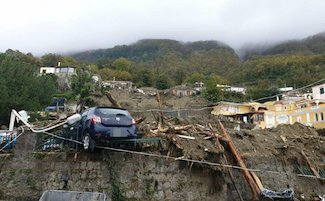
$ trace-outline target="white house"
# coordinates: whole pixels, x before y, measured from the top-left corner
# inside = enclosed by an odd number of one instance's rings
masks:
[[[40,69],[39,73],[42,74],[46,74],[53,73],[54,75],[55,71],[55,67],[40,67]]]
[[[39,71],[39,75],[50,74],[54,74],[58,77],[58,81],[59,87],[61,90],[66,90],[71,88],[71,77],[74,75],[76,75],[76,67],[66,66],[57,66],[55,67],[40,67]]]
[[[48,74],[52,73],[57,75],[62,74],[74,74],[76,73],[76,69],[75,67],[67,66],[60,66],[56,67],[40,67],[40,69],[39,73],[42,74]]]
[[[323,84],[312,87],[312,91],[313,99],[320,100],[325,100],[325,83],[323,83]]]
[[[246,93],[246,91],[247,89],[243,87],[238,87],[226,85],[221,85],[217,84],[218,89],[219,88],[223,91],[233,92],[237,93],[241,93],[245,95]]]
[[[293,90],[293,87],[284,87],[282,88],[278,88],[278,91],[281,92],[288,92]]]

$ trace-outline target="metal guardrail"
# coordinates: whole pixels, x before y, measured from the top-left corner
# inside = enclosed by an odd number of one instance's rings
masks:
[[[161,144],[161,138],[134,138],[130,139],[118,139],[110,140],[108,144],[108,146],[113,147],[117,147],[122,146],[131,147],[135,148],[141,145],[143,145],[147,144],[160,146]]]
[[[319,169],[319,173],[322,178],[325,178],[325,169],[321,169],[320,171]]]
[[[204,107],[206,108],[201,108],[197,109],[193,108],[194,109],[175,109],[163,110],[164,115],[168,117],[175,118],[186,118],[192,116],[203,115],[207,115],[211,114],[212,108],[213,107]],[[144,111],[138,110],[129,110],[132,114],[139,115],[149,114],[153,113],[157,113],[161,110],[157,109],[153,109],[149,110],[142,110]]]
[[[311,176],[315,176],[314,175],[312,171],[309,167],[305,166],[297,166],[297,173],[301,175]],[[325,178],[325,169],[321,169],[318,171],[321,178]]]
[[[306,175],[313,175],[313,174],[310,168],[305,166],[297,166],[298,172],[299,174]]]
[[[17,132],[16,131],[0,130],[0,149],[2,148],[7,149],[11,149],[16,142],[17,134]],[[11,143],[9,142],[14,141]]]

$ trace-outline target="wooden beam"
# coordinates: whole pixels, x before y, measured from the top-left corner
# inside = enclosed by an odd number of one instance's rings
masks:
[[[237,163],[242,169],[242,171],[243,175],[251,190],[252,194],[252,200],[257,201],[259,200],[259,196],[260,192],[259,188],[254,179],[247,168],[243,160],[238,152],[236,147],[233,142],[230,136],[226,131],[222,123],[218,120],[219,125],[221,130],[223,133],[226,140],[228,140],[228,144],[229,148]]]
[[[159,92],[157,92],[156,99],[158,103],[160,115],[160,120],[163,125],[164,123],[164,117],[162,105],[160,96]]]
[[[255,172],[250,172],[254,179],[260,191],[264,188],[262,184],[262,183],[259,178],[256,174]]]
[[[222,149],[222,145],[220,143],[219,138],[220,136],[214,132],[211,124],[209,122],[208,126],[210,129],[210,135],[214,137],[216,141],[216,145],[217,149],[221,151]],[[232,170],[233,169],[228,168],[228,173],[232,182],[232,183],[234,186],[238,196],[240,200],[241,201],[243,201],[243,198],[240,192],[237,187]],[[223,151],[222,153],[222,157],[224,161],[224,162],[227,166],[229,164],[226,156]]]

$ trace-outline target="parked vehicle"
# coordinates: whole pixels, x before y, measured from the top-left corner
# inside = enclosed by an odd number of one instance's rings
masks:
[[[96,144],[104,144],[111,140],[125,138],[136,138],[137,136],[136,131],[137,133],[136,123],[134,119],[127,110],[121,108],[105,107],[94,107],[87,109],[81,114],[82,118],[80,122],[80,129],[81,139],[85,150],[93,151]]]
[[[66,99],[64,98],[53,98],[52,103],[44,109],[46,111],[44,112],[49,112],[64,111],[65,103]]]

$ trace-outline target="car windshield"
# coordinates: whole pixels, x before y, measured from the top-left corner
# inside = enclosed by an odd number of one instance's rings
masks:
[[[129,111],[119,109],[109,108],[96,108],[95,110],[95,114],[101,116],[116,115],[123,115],[128,116],[131,115],[127,112]]]

